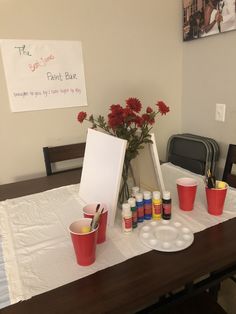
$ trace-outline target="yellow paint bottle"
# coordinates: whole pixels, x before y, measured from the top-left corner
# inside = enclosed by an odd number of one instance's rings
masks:
[[[162,209],[162,201],[161,196],[159,191],[153,191],[152,204],[152,217],[154,220],[158,220],[161,219]]]

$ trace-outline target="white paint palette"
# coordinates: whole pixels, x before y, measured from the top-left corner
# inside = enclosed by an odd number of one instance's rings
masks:
[[[171,220],[150,220],[152,221],[147,221],[143,223],[140,227],[139,236],[140,240],[147,246],[151,248],[159,251],[168,252],[174,252],[182,250],[187,248],[193,243],[194,237],[193,233],[190,229],[186,227],[181,223],[177,221]]]

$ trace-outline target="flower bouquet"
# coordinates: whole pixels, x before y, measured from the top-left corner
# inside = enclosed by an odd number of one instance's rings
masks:
[[[146,143],[152,143],[150,132],[155,121],[155,119],[158,113],[164,115],[170,111],[169,107],[162,101],[158,101],[156,104],[156,110],[152,109],[149,105],[146,109],[144,113],[141,113],[142,105],[139,99],[135,98],[130,98],[126,100],[125,105],[115,104],[111,105],[106,120],[101,114],[96,118],[91,114],[89,117],[86,112],[82,111],[78,113],[77,120],[81,123],[85,120],[89,121],[92,125],[92,128],[99,128],[111,135],[127,140],[127,145],[122,175],[122,183],[119,194],[119,202],[121,204],[129,198],[128,174],[131,166],[131,161],[139,155],[139,150],[143,148]]]

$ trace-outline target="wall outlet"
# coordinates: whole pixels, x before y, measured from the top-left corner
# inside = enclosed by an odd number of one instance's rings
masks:
[[[225,121],[225,117],[226,105],[224,104],[216,104],[215,120],[218,121],[224,122]]]

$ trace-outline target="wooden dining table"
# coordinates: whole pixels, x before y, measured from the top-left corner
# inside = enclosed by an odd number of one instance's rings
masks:
[[[236,219],[234,218],[196,233],[194,242],[188,249],[176,252],[160,252],[155,250],[129,259],[123,262],[57,288],[1,309],[0,314],[26,314],[59,313],[63,314],[84,313],[148,313],[166,303],[175,302],[178,298],[199,293],[207,288],[215,287],[221,280],[230,276],[236,271]],[[66,185],[79,183],[81,174],[78,170],[53,175],[4,185],[0,185],[0,201],[36,193]],[[170,296],[165,298],[162,296]]]

